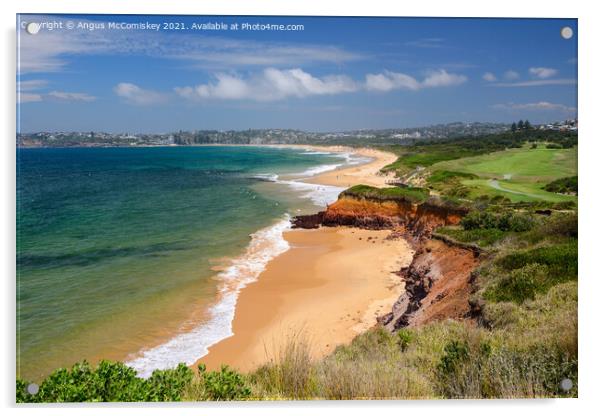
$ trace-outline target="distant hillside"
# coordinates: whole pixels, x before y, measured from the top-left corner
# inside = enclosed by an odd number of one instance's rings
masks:
[[[499,133],[510,130],[510,125],[498,123],[471,123],[457,122],[421,127],[396,129],[364,130],[319,133],[288,129],[254,129],[235,131],[201,130],[151,134],[110,133],[100,132],[47,132],[25,133],[17,134],[17,144],[22,147],[102,147],[125,146],[166,145],[227,144],[338,144],[353,145],[376,144],[407,144],[425,140],[480,136]]]

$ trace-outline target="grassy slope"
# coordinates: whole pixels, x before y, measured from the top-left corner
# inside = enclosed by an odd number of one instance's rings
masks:
[[[507,197],[514,202],[519,201],[527,201],[542,200],[554,202],[576,200],[575,196],[561,195],[549,192],[542,189],[546,184],[563,177],[574,176],[577,171],[577,148],[567,149],[548,149],[540,147],[534,150],[526,146],[519,149],[513,149],[477,156],[436,163],[430,167],[431,172],[444,171],[457,171],[477,175],[480,179],[464,179],[459,182],[470,188],[472,197],[479,194],[500,195]]]

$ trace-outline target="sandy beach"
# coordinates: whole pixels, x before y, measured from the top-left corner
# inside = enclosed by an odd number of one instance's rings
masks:
[[[213,369],[225,363],[245,372],[276,358],[288,339],[300,336],[310,344],[313,357],[318,358],[330,353],[337,345],[349,343],[355,336],[376,325],[376,316],[388,312],[403,290],[403,284],[395,273],[410,263],[413,253],[407,242],[402,239],[388,239],[390,231],[363,230],[343,227],[331,228],[324,227],[316,230],[290,230],[283,235],[292,248],[270,262],[257,281],[244,289],[238,299],[233,326],[234,335],[210,347],[209,354],[198,361]],[[389,178],[379,172],[382,167],[397,160],[393,154],[372,149],[355,149],[339,146],[298,146],[316,151],[349,152],[373,159],[370,163],[342,168],[315,176],[307,182],[345,187],[361,184],[383,187]]]
[[[343,167],[317,175],[304,181],[311,183],[335,186],[346,188],[359,184],[363,184],[378,187],[385,187],[390,186],[386,183],[395,177],[393,174],[383,174],[379,171],[384,167],[396,161],[397,157],[395,154],[371,148],[353,148],[345,146],[324,146],[302,145],[269,145],[273,147],[294,147],[317,151],[323,151],[341,153],[352,153],[358,156],[364,157],[372,159],[369,163],[359,165]]]
[[[347,146],[333,145],[324,146],[318,145],[288,144],[277,144],[255,145],[209,144],[211,145],[196,145],[199,146],[221,146],[225,147],[258,146],[278,148],[296,148],[319,152],[348,153],[371,159],[371,162],[350,166],[344,166],[340,168],[322,173],[313,177],[305,179],[304,181],[310,183],[335,186],[346,188],[359,184],[363,184],[378,187],[385,187],[390,186],[387,182],[395,178],[393,173],[385,174],[379,172],[382,168],[396,161],[398,156],[392,153],[371,148],[355,148]]]
[[[300,335],[311,344],[312,355],[316,358],[326,355],[338,345],[348,343],[358,334],[374,326],[376,316],[389,310],[404,288],[395,272],[410,263],[413,252],[403,239],[387,240],[390,231],[377,231],[348,228],[322,228],[317,230],[292,230],[284,234],[292,248],[270,262],[258,281],[248,286],[242,291],[238,300],[233,327],[234,335],[216,344],[209,349],[209,354],[200,360],[210,368],[218,368],[223,363],[244,371],[251,370],[277,356],[279,351],[289,337]]]
[[[379,172],[383,167],[397,161],[397,156],[391,153],[367,148],[354,149],[337,146],[326,147],[331,151],[340,152],[349,151],[357,155],[373,159],[371,162],[356,166],[345,167],[337,170],[329,171],[311,178],[306,182],[320,184],[337,186],[347,188],[359,184],[381,187],[390,186],[386,183],[395,177],[392,174],[386,175]]]

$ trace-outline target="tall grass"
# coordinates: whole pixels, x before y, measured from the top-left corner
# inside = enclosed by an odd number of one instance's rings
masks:
[[[304,331],[300,329],[289,333],[282,344],[276,346],[272,354],[266,351],[267,356],[273,355],[268,363],[259,368],[249,376],[254,389],[255,394],[261,397],[278,398],[307,399],[313,397],[316,393],[315,370],[312,361],[311,343]]]
[[[254,397],[266,399],[333,399],[338,400],[363,399],[499,398],[570,397],[577,395],[577,282],[568,282],[554,287],[549,291],[519,305],[513,302],[488,303],[485,314],[488,329],[468,322],[447,321],[437,322],[418,328],[403,329],[402,336],[376,328],[359,335],[348,345],[337,347],[333,353],[323,359],[312,361],[308,341],[300,336],[289,338],[277,358],[249,375]],[[570,392],[560,390],[560,382],[565,378],[571,379],[575,385]]]

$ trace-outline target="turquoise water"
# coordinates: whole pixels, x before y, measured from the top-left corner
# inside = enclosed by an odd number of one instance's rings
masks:
[[[102,358],[132,360],[142,372],[169,364],[164,358],[171,356],[191,361],[207,347],[192,350],[192,345],[213,337],[227,336],[227,320],[242,279],[252,280],[258,270],[273,254],[283,250],[281,234],[286,227],[285,215],[313,209],[336,190],[277,179],[307,176],[321,166],[330,169],[344,162],[341,157],[302,150],[249,147],[165,147],[161,148],[113,148],[19,149],[17,165],[17,338],[18,370],[21,376],[35,380],[53,369],[86,358],[93,361]],[[198,338],[173,341],[176,334],[192,334]],[[144,356],[140,351],[159,346]]]

